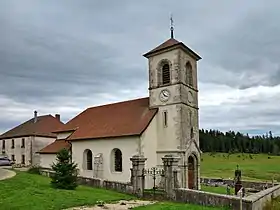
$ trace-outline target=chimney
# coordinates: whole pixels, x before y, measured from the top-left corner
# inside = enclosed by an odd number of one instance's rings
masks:
[[[60,121],[60,114],[55,114],[55,118],[59,121]]]
[[[38,122],[37,121],[37,111],[35,109],[34,114],[34,123]]]

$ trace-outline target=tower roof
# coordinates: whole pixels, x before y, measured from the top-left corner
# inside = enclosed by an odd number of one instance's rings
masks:
[[[155,48],[148,52],[143,55],[143,56],[147,58],[151,56],[152,55],[167,49],[175,47],[179,47],[188,53],[197,60],[200,60],[201,58],[198,54],[193,51],[184,44],[173,38],[171,38],[169,39]]]

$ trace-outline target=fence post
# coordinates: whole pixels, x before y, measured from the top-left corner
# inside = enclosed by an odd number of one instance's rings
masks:
[[[176,157],[172,155],[166,155],[162,158],[163,162],[165,175],[165,190],[167,198],[169,198],[173,199],[175,195],[174,193],[174,189],[180,186],[178,176],[179,168],[178,164],[179,164],[180,157]]]
[[[145,185],[143,173],[145,166],[145,161],[148,159],[141,155],[135,155],[130,159],[132,162],[132,174],[131,180],[133,188],[133,193],[138,195],[139,197],[143,197],[144,189]]]

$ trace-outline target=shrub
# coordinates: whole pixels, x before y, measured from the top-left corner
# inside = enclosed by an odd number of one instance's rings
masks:
[[[52,169],[54,173],[51,178],[51,185],[55,188],[62,189],[73,190],[78,186],[77,181],[77,164],[71,161],[71,155],[70,155],[68,150],[64,149],[62,149],[57,155],[56,161],[57,162],[52,165]]]
[[[38,165],[34,165],[30,167],[27,172],[33,174],[39,174],[40,175],[41,174],[41,170],[42,168]]]

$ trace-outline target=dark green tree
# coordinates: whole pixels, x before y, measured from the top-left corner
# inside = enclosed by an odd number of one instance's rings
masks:
[[[71,161],[71,156],[68,150],[64,149],[62,149],[62,150],[58,152],[56,159],[56,163],[53,163],[52,168],[52,169],[55,173],[51,176],[51,184],[54,188],[72,190],[76,188],[77,186],[77,164]]]
[[[208,129],[210,130],[202,129],[199,132],[200,147],[203,152],[214,152],[237,153],[264,153],[269,154],[280,155],[280,136],[273,136],[271,130],[264,135],[260,135],[250,136],[247,134],[243,134],[239,132],[232,131],[228,131],[224,133],[218,130]]]

